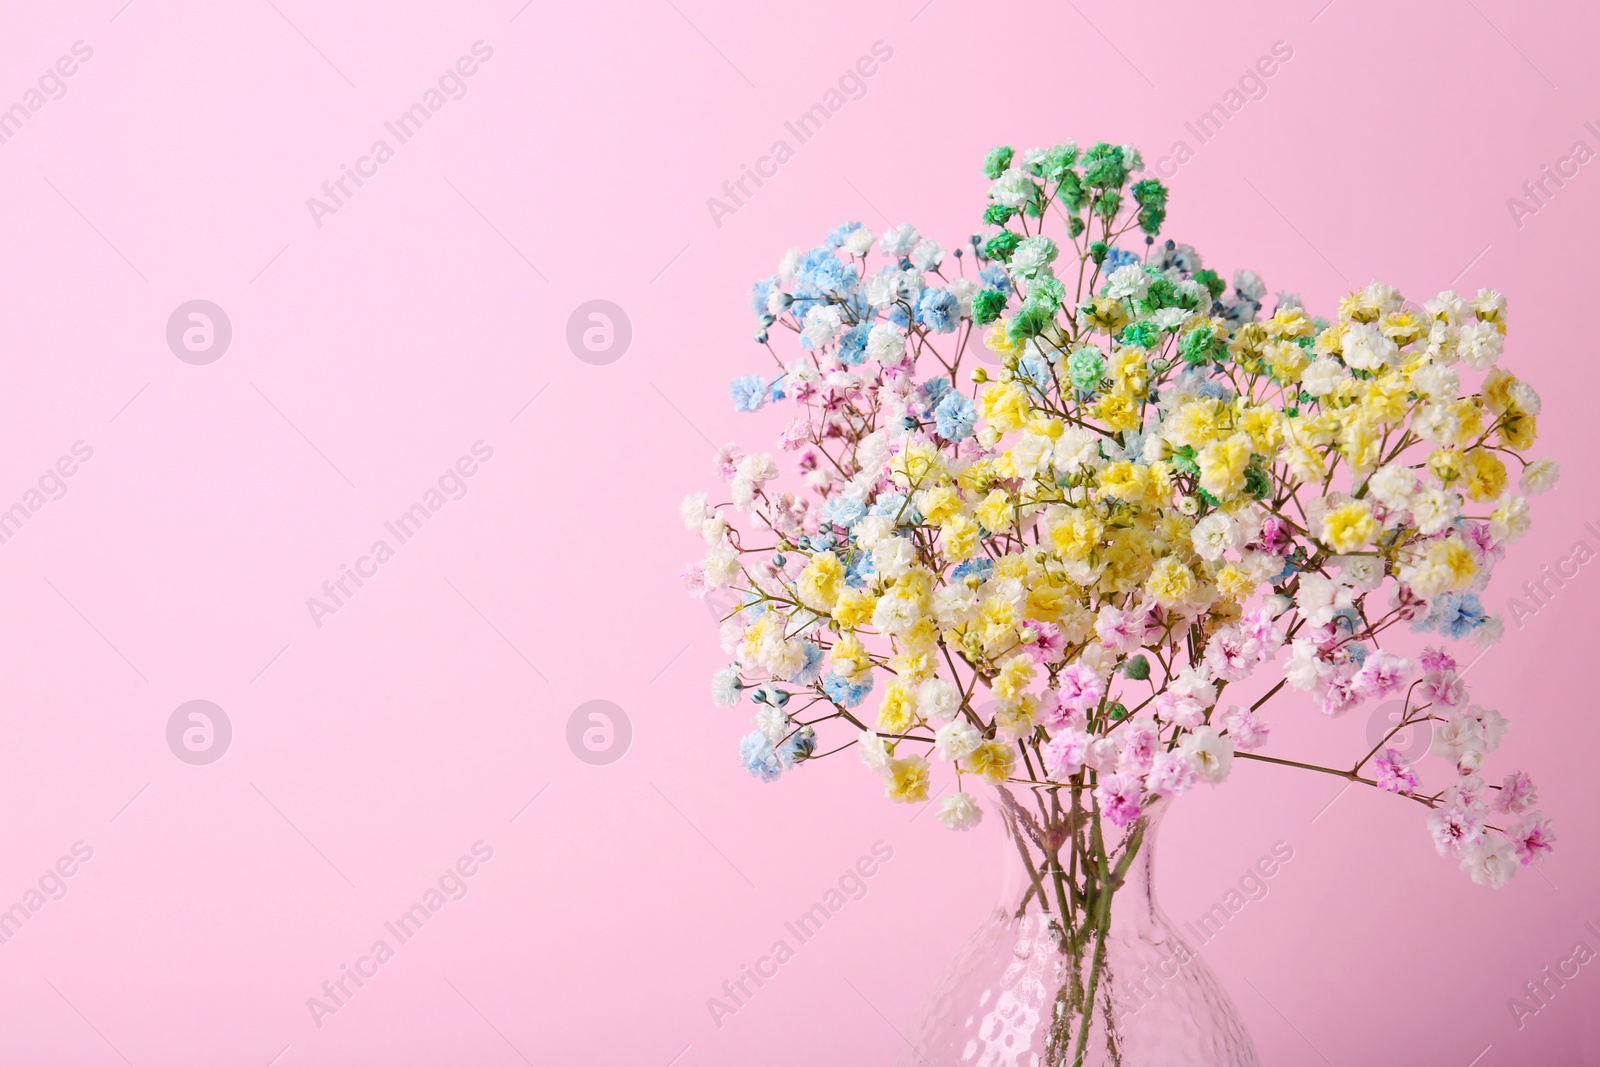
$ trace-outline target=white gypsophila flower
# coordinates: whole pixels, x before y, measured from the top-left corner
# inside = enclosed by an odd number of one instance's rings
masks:
[[[740,575],[739,552],[728,544],[712,545],[708,550],[705,563],[705,581],[707,586],[713,588],[727,587]]]
[[[1509,395],[1517,407],[1528,414],[1537,417],[1542,411],[1542,399],[1535,389],[1525,382],[1519,380],[1511,384],[1508,390]]]
[[[922,717],[931,721],[946,720],[956,714],[961,702],[961,691],[947,679],[935,676],[923,682],[917,689],[917,711]]]
[[[788,294],[775,286],[767,295],[765,302],[765,309],[767,313],[775,317],[782,315],[788,306]]]
[[[1267,292],[1267,287],[1264,281],[1254,272],[1247,269],[1241,269],[1235,272],[1234,281],[1234,287],[1242,295],[1253,302],[1260,303]]]
[[[1077,474],[1088,466],[1095,465],[1099,458],[1098,447],[1098,435],[1076,426],[1070,426],[1064,430],[1056,440],[1052,457],[1052,467],[1061,474]]]
[[[1391,464],[1381,467],[1371,475],[1368,481],[1368,492],[1388,509],[1406,510],[1419,484],[1415,471],[1401,464]]]
[[[980,601],[977,591],[962,585],[941,586],[933,595],[930,612],[935,621],[943,628],[948,629],[962,625],[975,619],[979,613]]]
[[[885,254],[897,259],[906,258],[919,241],[919,234],[916,228],[909,224],[899,224],[886,230],[880,242],[880,250]]]
[[[725,517],[720,514],[714,514],[704,521],[700,529],[701,536],[707,544],[719,544],[727,537],[728,523]]]
[[[1300,584],[1296,596],[1296,605],[1299,612],[1312,626],[1320,626],[1328,622],[1340,611],[1352,607],[1354,591],[1349,585],[1319,574],[1307,572],[1300,575]]]
[[[1430,536],[1441,532],[1453,523],[1459,511],[1460,498],[1455,492],[1434,487],[1426,487],[1413,496],[1409,504],[1409,509],[1420,533]]]
[[[707,503],[707,496],[703,491],[686,496],[680,505],[680,515],[686,528],[692,531],[700,530],[705,520],[711,517],[714,513]]]
[[[802,331],[802,335],[812,347],[819,348],[833,340],[843,327],[843,311],[835,305],[827,304],[812,307],[806,314]]]
[[[875,324],[868,333],[865,349],[867,357],[883,364],[889,364],[898,361],[905,352],[905,336],[898,326],[885,322]]]
[[[1197,777],[1214,785],[1225,781],[1229,774],[1234,754],[1233,743],[1210,726],[1200,726],[1183,738],[1178,748],[1193,760]]]
[[[1503,339],[1494,323],[1481,322],[1468,324],[1462,327],[1458,341],[1458,351],[1463,362],[1472,369],[1480,371],[1486,370],[1496,362],[1503,349]]]
[[[791,720],[781,709],[763,704],[753,716],[753,723],[766,737],[771,744],[776,745],[782,741],[788,730]]]
[[[915,601],[900,596],[884,596],[877,601],[872,618],[872,624],[879,632],[895,636],[902,636],[909,632],[921,618],[921,611]]]
[[[1485,752],[1495,751],[1510,728],[1510,722],[1494,709],[1487,709],[1474,704],[1469,706],[1467,713],[1477,720],[1483,732],[1483,748]]]
[[[1509,544],[1520,540],[1531,526],[1531,511],[1524,496],[1508,495],[1502,498],[1497,507],[1491,514],[1489,526],[1490,536],[1496,541]]]
[[[1496,290],[1486,287],[1480,289],[1471,303],[1472,308],[1480,319],[1495,319],[1503,316],[1507,306],[1505,297]]]
[[[881,515],[875,515],[864,518],[855,528],[856,539],[859,547],[870,552],[886,539],[893,536],[894,522],[892,517]]]
[[[874,573],[885,579],[897,579],[907,574],[917,561],[916,548],[907,537],[893,536],[880,541],[873,550]]]
[[[982,821],[983,812],[971,795],[963,791],[940,799],[936,818],[946,829],[962,831],[974,828]]]
[[[1343,359],[1347,366],[1370,372],[1376,371],[1396,361],[1400,352],[1394,341],[1372,326],[1360,323],[1352,323],[1347,326],[1343,339]]]
[[[890,270],[871,275],[866,281],[866,292],[868,303],[876,309],[886,308],[898,302],[911,303],[923,287],[920,273],[914,270]]]
[[[1442,726],[1434,727],[1430,743],[1430,751],[1435,755],[1459,765],[1469,753],[1483,754],[1485,742],[1483,726],[1473,714],[1463,711],[1449,715]]]
[[[1555,486],[1559,478],[1560,471],[1558,462],[1552,458],[1545,457],[1534,461],[1524,468],[1520,480],[1520,486],[1524,493],[1531,495],[1537,495],[1547,491]]]
[[[939,758],[949,761],[965,758],[978,749],[983,742],[983,735],[969,722],[962,717],[949,722],[935,731],[934,750]]]
[[[1219,510],[1210,513],[1196,523],[1191,533],[1191,537],[1196,554],[1209,561],[1220,560],[1226,552],[1240,546],[1240,532],[1234,520],[1226,513]]]
[[[888,775],[891,757],[882,738],[871,730],[863,730],[859,736],[859,744],[862,762],[870,769],[882,775]]]
[[[720,707],[733,707],[739,703],[741,692],[741,685],[737,668],[730,666],[715,672],[712,679],[712,697],[714,705]]]
[[[1184,667],[1174,677],[1168,688],[1174,695],[1194,700],[1202,707],[1209,707],[1215,704],[1218,695],[1215,685],[1210,681],[1208,668],[1203,665]]]
[[[1336,359],[1320,357],[1313,360],[1302,372],[1301,386],[1303,391],[1315,397],[1325,396],[1337,389],[1342,381],[1349,376],[1347,371]]]
[[[786,251],[780,260],[777,269],[777,273],[781,281],[786,284],[794,279],[797,265],[800,257],[803,253],[802,249],[795,247]]]
[[[1140,299],[1147,293],[1153,279],[1140,265],[1131,264],[1119,268],[1111,273],[1107,286],[1106,295],[1116,299]]]
[[[1489,830],[1472,846],[1467,850],[1461,861],[1461,869],[1469,874],[1475,884],[1498,888],[1504,886],[1515,874],[1519,865],[1514,845],[1505,835],[1497,831]]]
[[[1384,562],[1375,556],[1356,556],[1338,556],[1331,558],[1329,562],[1339,567],[1340,581],[1364,592],[1370,592],[1378,588],[1385,576]]]
[[[908,255],[914,267],[922,271],[932,271],[938,268],[943,261],[944,253],[937,242],[930,239],[924,239],[916,243]]]
[[[1005,172],[993,182],[988,192],[991,199],[1003,206],[1014,210],[1022,208],[1034,193],[1036,187],[1031,177],[1014,167]]]
[[[1460,324],[1468,310],[1466,302],[1461,299],[1454,290],[1447,290],[1440,293],[1438,297],[1425,303],[1424,308],[1430,319],[1439,320],[1449,325]]]
[[[1284,664],[1284,677],[1288,684],[1296,688],[1308,691],[1314,690],[1332,675],[1332,666],[1320,657],[1313,642],[1305,638],[1299,638],[1292,643],[1290,659]]]
[[[1011,448],[1012,464],[1018,476],[1029,477],[1045,472],[1052,465],[1053,453],[1056,442],[1046,435],[1025,431]]]
[[[841,246],[844,251],[853,256],[864,256],[869,252],[875,238],[871,230],[862,225],[847,235]]]
[[[1460,386],[1459,373],[1451,367],[1430,363],[1419,368],[1411,374],[1411,386],[1418,394],[1431,401],[1438,402],[1454,400],[1458,394]]]
[[[766,453],[744,455],[735,465],[736,475],[758,484],[773,480],[778,476],[779,470],[772,456]]]

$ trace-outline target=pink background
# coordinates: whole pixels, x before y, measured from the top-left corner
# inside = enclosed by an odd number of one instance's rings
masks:
[[[675,518],[680,496],[711,482],[708,439],[766,446],[774,422],[731,411],[726,380],[757,365],[744,292],[791,245],[812,245],[838,221],[913,222],[951,246],[974,231],[985,191],[977,161],[992,143],[1134,142],[1154,165],[1180,137],[1198,150],[1175,177],[1169,230],[1225,273],[1246,265],[1325,312],[1345,287],[1381,277],[1416,297],[1492,284],[1511,298],[1509,363],[1544,392],[1543,442],[1566,470],[1490,591],[1495,608],[1597,525],[1592,310],[1600,164],[1590,163],[1520,228],[1505,203],[1600,120],[1594,14],[1575,4],[1336,2],[1016,5],[947,0],[771,7],[700,0],[324,5],[295,0],[8,3],[0,46],[0,106],[16,101],[79,39],[94,56],[0,151],[1,508],[81,439],[95,454],[0,552],[4,684],[0,908],[82,839],[94,855],[0,952],[0,1062],[66,1064],[738,1064],[889,1063],[928,976],[977,922],[997,891],[995,824],[959,838],[893,804],[851,758],[762,787],[736,765],[746,715],[711,708],[706,678],[723,660],[704,607],[682,596],[676,573],[698,547]],[[1479,699],[1514,719],[1495,768],[1530,770],[1561,835],[1555,858],[1498,893],[1476,887],[1433,853],[1414,806],[1325,779],[1253,764],[1179,804],[1163,835],[1160,892],[1174,919],[1196,919],[1279,839],[1295,857],[1205,950],[1270,1063],[1600,1064],[1600,967],[1591,964],[1519,1032],[1505,1002],[1600,923],[1600,868],[1586,787],[1594,745],[1592,564],[1472,670]],[[879,839],[895,857],[744,1009],[718,1029],[705,1005]],[[316,628],[304,603],[481,439],[495,456],[350,602]],[[480,39],[495,50],[467,86],[319,229],[304,204]],[[454,900],[319,1029],[305,1005],[479,839],[495,851]],[[881,39],[894,58],[738,212],[715,226],[705,203]],[[1342,761],[1362,745],[1363,715],[1331,723],[1292,700],[1273,713],[1275,753]],[[209,367],[179,362],[163,337],[171,310],[196,297],[221,304],[233,322],[233,346]],[[225,708],[235,736],[220,762],[191,767],[166,747],[172,709],[200,697]],[[564,340],[572,309],[600,297],[626,309],[634,340],[618,363],[581,363]],[[620,762],[591,767],[567,748],[567,717],[592,698],[624,707],[634,738]],[[1209,144],[1185,130],[1279,39],[1295,54]]]

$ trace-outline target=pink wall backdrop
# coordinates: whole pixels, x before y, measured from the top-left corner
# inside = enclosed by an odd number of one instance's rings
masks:
[[[676,574],[698,547],[675,518],[680,496],[709,482],[711,443],[766,441],[773,423],[731,411],[726,380],[756,365],[744,292],[791,245],[812,245],[837,222],[912,223],[952,246],[974,231],[985,187],[977,162],[993,143],[1134,142],[1174,185],[1168,234],[1327,311],[1344,289],[1378,277],[1417,297],[1493,284],[1511,299],[1509,360],[1544,393],[1543,441],[1566,471],[1488,594],[1496,608],[1583,542],[1600,550],[1593,315],[1600,162],[1569,163],[1576,142],[1600,151],[1596,16],[1585,4],[1472,0],[1033,4],[938,0],[764,6],[711,0],[316,4],[303,0],[75,0],[5,7],[0,54],[0,143],[0,508],[23,505],[1,545],[0,905],[29,912],[0,948],[0,1063],[53,1065],[870,1064],[891,1062],[923,986],[995,898],[996,826],[961,837],[890,803],[854,760],[830,761],[765,787],[736,765],[745,714],[711,708],[706,678],[724,662],[704,606],[683,597]],[[1553,860],[1498,893],[1476,887],[1433,853],[1418,809],[1389,797],[1258,764],[1182,800],[1163,833],[1159,892],[1175,919],[1197,918],[1279,841],[1294,857],[1203,951],[1239,1004],[1267,1063],[1600,1064],[1600,964],[1588,964],[1519,1028],[1506,1003],[1600,928],[1600,866],[1592,786],[1598,564],[1568,562],[1566,582],[1472,669],[1478,698],[1515,722],[1498,760],[1533,773],[1561,837]],[[735,1016],[715,1022],[705,1004],[877,843],[893,857]],[[1271,718],[1277,754],[1342,759],[1362,745],[1364,718],[1329,722],[1290,699]],[[805,144],[784,129],[877,44],[893,54]],[[574,354],[568,320],[593,299],[620,307],[631,330],[598,360]],[[1189,129],[1278,43],[1293,53],[1204,142]],[[568,722],[590,700],[618,707],[606,763],[577,758]],[[793,153],[736,211],[712,213],[706,202],[782,138]],[[168,319],[196,299],[220,309],[232,331],[184,344],[168,344]],[[307,1008],[348,967],[368,974],[331,1014]],[[432,891],[439,907],[402,941],[387,928]],[[210,701],[211,736],[185,736],[183,704]],[[1569,174],[1540,204],[1523,191],[1547,164]],[[429,518],[402,540],[386,528],[420,502]],[[388,129],[421,102],[420,128]]]

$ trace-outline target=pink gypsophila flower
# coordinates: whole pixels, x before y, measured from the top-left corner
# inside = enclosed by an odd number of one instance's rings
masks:
[[[1392,748],[1388,748],[1375,760],[1377,786],[1388,791],[1408,794],[1413,792],[1417,785],[1417,779],[1410,766],[1399,752]]]
[[[1537,788],[1530,776],[1521,771],[1515,771],[1507,776],[1500,787],[1494,802],[1495,809],[1504,813],[1519,814],[1531,808],[1537,801]]]
[[[1043,758],[1046,769],[1053,779],[1064,780],[1082,771],[1088,759],[1091,736],[1080,729],[1067,729],[1053,737],[1043,749]]]
[[[1082,662],[1072,664],[1060,673],[1058,691],[1061,705],[1064,709],[1085,713],[1097,706],[1105,693],[1105,684],[1097,672]]]
[[[1410,661],[1386,651],[1377,651],[1368,656],[1356,676],[1355,683],[1365,698],[1380,697],[1400,690],[1415,670],[1415,665]]]
[[[1190,756],[1180,751],[1163,751],[1156,754],[1152,766],[1145,779],[1146,788],[1154,795],[1177,795],[1183,793],[1197,781],[1196,771]]]
[[[1142,776],[1151,769],[1159,743],[1159,727],[1153,719],[1142,716],[1129,721],[1118,729],[1119,753],[1117,768],[1119,772]]]
[[[1523,866],[1529,865],[1538,855],[1551,851],[1556,837],[1549,821],[1541,813],[1533,812],[1510,829],[1509,836],[1518,858]]]
[[[1094,794],[1103,814],[1116,826],[1123,829],[1138,818],[1141,812],[1140,802],[1141,790],[1137,777],[1127,774],[1114,773],[1101,776]]]

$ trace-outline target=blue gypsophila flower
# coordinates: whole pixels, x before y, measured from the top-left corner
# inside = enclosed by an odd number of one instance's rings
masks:
[[[783,763],[767,735],[758,729],[742,737],[740,744],[740,761],[749,773],[765,782],[775,781],[782,773]]]
[[[934,410],[935,425],[938,435],[948,441],[957,442],[964,440],[972,434],[977,418],[976,407],[972,400],[958,392],[952,392],[941,400]]]
[[[865,359],[865,348],[872,324],[863,322],[848,329],[838,338],[838,355],[845,364],[853,366],[861,364]]]
[[[868,510],[868,516],[882,516],[897,520],[898,525],[919,525],[922,521],[922,516],[914,504],[908,505],[906,494],[898,492],[881,493]]]
[[[1462,594],[1447,591],[1431,601],[1429,614],[1413,623],[1413,630],[1426,631],[1436,630],[1454,639],[1460,640],[1489,620],[1478,597],[1473,593]]]
[[[921,387],[928,408],[933,408],[949,394],[952,388],[950,380],[944,377],[935,377],[924,382]]]
[[[937,333],[948,333],[956,330],[960,317],[960,301],[946,289],[933,288],[924,290],[917,304],[917,319],[920,324]]]
[[[845,223],[831,230],[828,235],[825,242],[826,247],[833,249],[840,247],[849,235],[862,227],[862,223],[858,221]]]
[[[856,281],[856,270],[836,257],[830,249],[824,247],[814,249],[801,256],[796,265],[795,276],[796,295],[815,296],[841,294],[853,289]]]
[[[821,667],[823,656],[822,650],[814,643],[808,640],[800,642],[804,657],[804,665],[787,679],[790,683],[804,686],[809,685],[817,679],[821,672]]]
[[[812,755],[816,749],[816,733],[811,725],[803,725],[782,742],[778,750],[778,755],[785,769],[792,769],[796,764]]]
[[[852,527],[868,514],[865,503],[856,496],[846,493],[841,493],[828,498],[822,509],[822,517],[824,521],[846,528]]]
[[[753,412],[761,408],[767,399],[767,381],[762,375],[744,375],[733,379],[730,386],[730,392],[736,412]]]
[[[866,675],[863,684],[853,684],[830,672],[822,676],[821,681],[825,694],[834,702],[848,708],[856,707],[871,691],[873,686],[872,675]]]
[[[863,550],[857,552],[850,560],[845,570],[844,580],[847,586],[858,589],[865,587],[875,571],[870,553]]]
[[[1141,255],[1115,247],[1108,250],[1104,262],[1101,267],[1101,272],[1104,277],[1124,266],[1141,264],[1143,261]]]
[[[1003,268],[997,264],[991,264],[979,270],[978,277],[982,287],[996,290],[1007,294],[1011,293],[1013,288],[1009,277]]]
[[[1052,383],[1050,367],[1043,357],[1033,352],[1028,352],[1019,359],[1017,367],[1017,374],[1031,382],[1041,392],[1048,389]]]
[[[986,581],[992,576],[994,569],[994,561],[986,556],[961,562],[952,572],[952,585],[961,582],[969,575],[976,575],[981,582]]]
[[[752,286],[750,294],[750,305],[755,314],[759,316],[767,313],[767,300],[772,290],[780,284],[777,276],[773,276],[766,279],[755,282]]]

